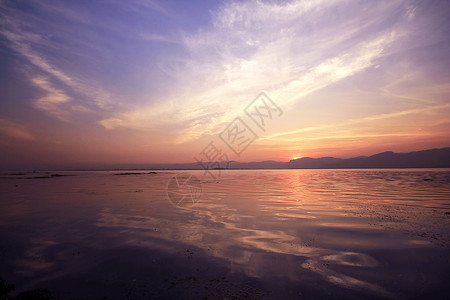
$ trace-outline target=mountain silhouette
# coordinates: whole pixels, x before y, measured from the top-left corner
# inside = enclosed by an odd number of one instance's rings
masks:
[[[288,164],[290,168],[446,168],[450,167],[450,147],[447,148],[433,149],[404,153],[395,153],[391,151],[387,151],[370,156],[362,156],[346,159],[335,158],[331,157],[315,158],[304,157],[299,159],[291,160]]]
[[[346,159],[331,157],[323,157],[317,158],[305,157],[285,162],[274,161],[272,160],[264,161],[246,162],[230,161],[228,165],[228,169],[343,169],[386,168],[450,168],[450,147],[433,149],[404,153],[395,153],[391,151],[387,151],[368,156],[360,156]],[[146,170],[150,169],[159,170],[201,170],[207,168],[206,172],[210,170],[218,169],[217,163],[213,162],[209,163],[205,162],[200,163],[192,162],[190,163],[141,164],[131,165],[129,164],[100,167],[91,167],[88,169],[117,170]],[[219,166],[220,170],[227,165],[223,163]]]

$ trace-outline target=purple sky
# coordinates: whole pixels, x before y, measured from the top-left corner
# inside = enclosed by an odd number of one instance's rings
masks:
[[[282,161],[304,156],[332,156],[345,157],[371,154],[385,150],[404,151],[450,146],[450,1],[444,1],[216,1],[0,1],[0,169],[64,166],[98,166],[118,164],[189,162],[212,140],[229,153],[230,159],[244,161],[272,159]],[[238,158],[217,137],[234,118],[245,116],[244,109],[262,90],[283,110],[283,115],[272,122],[265,132],[256,132],[258,138]]]

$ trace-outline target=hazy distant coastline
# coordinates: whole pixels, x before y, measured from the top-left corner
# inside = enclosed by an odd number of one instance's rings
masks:
[[[287,162],[269,161],[247,162],[230,161],[229,168],[234,170],[241,169],[358,169],[391,168],[450,168],[450,147],[444,148],[432,149],[403,153],[396,153],[389,151],[379,153],[369,156],[360,156],[346,159],[331,157],[324,157],[316,158],[304,157]],[[139,164],[131,164],[100,166],[80,166],[76,167],[54,166],[51,170],[200,170],[203,168],[195,162],[190,163]]]
[[[305,157],[289,161],[290,162],[264,161],[243,163],[235,161],[230,161],[229,169],[349,169],[372,168],[450,168],[450,147],[445,148],[433,149],[404,153],[396,153],[389,151],[379,153],[369,156],[362,156],[345,159],[340,158],[328,157],[315,158]],[[150,165],[147,169],[193,169],[191,170],[202,169],[195,163],[187,163],[183,164],[170,164]]]

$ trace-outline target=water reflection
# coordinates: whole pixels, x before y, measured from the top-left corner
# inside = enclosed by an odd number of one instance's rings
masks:
[[[93,268],[104,262],[103,255],[115,249],[121,249],[114,259],[126,260],[131,265],[156,264],[163,254],[175,258],[195,261],[197,270],[203,265],[199,260],[213,259],[217,270],[240,274],[266,282],[269,289],[281,286],[303,290],[323,285],[365,293],[369,296],[396,297],[410,293],[411,282],[398,275],[396,285],[385,280],[394,273],[389,267],[399,256],[396,251],[409,251],[426,262],[428,266],[420,275],[439,287],[440,281],[434,276],[448,269],[450,262],[440,260],[436,253],[449,254],[449,219],[445,213],[450,207],[449,170],[265,170],[261,171],[224,171],[219,182],[202,182],[202,197],[187,210],[180,209],[168,202],[166,190],[168,180],[174,176],[174,172],[160,172],[156,175],[142,174],[115,177],[111,172],[81,172],[72,177],[37,179],[2,179],[0,183],[7,196],[1,204],[0,216],[1,224],[10,230],[0,230],[0,236],[13,242],[1,247],[4,259],[1,266],[10,276],[31,286],[80,272],[86,277],[93,276]],[[398,270],[406,270],[415,278],[417,270],[415,261],[408,261],[399,266]],[[135,259],[131,254],[137,247],[145,253]],[[437,252],[433,255],[423,259],[425,251]],[[187,263],[183,272],[193,272]]]

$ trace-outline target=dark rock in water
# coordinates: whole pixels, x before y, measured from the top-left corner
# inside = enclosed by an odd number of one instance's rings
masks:
[[[9,293],[15,289],[15,288],[14,284],[11,284],[7,282],[1,277],[0,278],[0,299],[6,299],[6,298]]]
[[[113,175],[117,175],[122,176],[127,175],[141,175],[144,173],[130,172],[126,172],[124,173],[117,173]]]
[[[131,172],[117,173],[113,175],[137,175],[152,174],[157,174],[157,172],[152,171],[147,173],[137,172]]]
[[[1,277],[0,278],[0,299],[23,300],[49,300],[54,298],[51,293],[51,292],[45,289],[38,289],[26,291],[20,293],[15,297],[8,296],[10,295],[8,294],[15,290],[15,285],[7,282]]]
[[[71,176],[75,176],[77,175],[67,174],[51,174],[47,172],[44,173],[48,175],[39,176],[29,177],[26,178],[38,179],[43,178],[53,178],[60,177]]]
[[[76,175],[68,174],[51,174],[50,177],[57,177],[70,176],[74,176]]]
[[[37,300],[49,300],[53,299],[53,297],[51,293],[47,290],[43,289],[35,289],[37,290],[26,291],[19,294],[15,299],[20,300],[30,299]]]
[[[450,215],[450,212],[447,212],[444,214],[449,215]]]
[[[426,178],[422,180],[426,181],[433,181],[433,179],[428,178]]]

